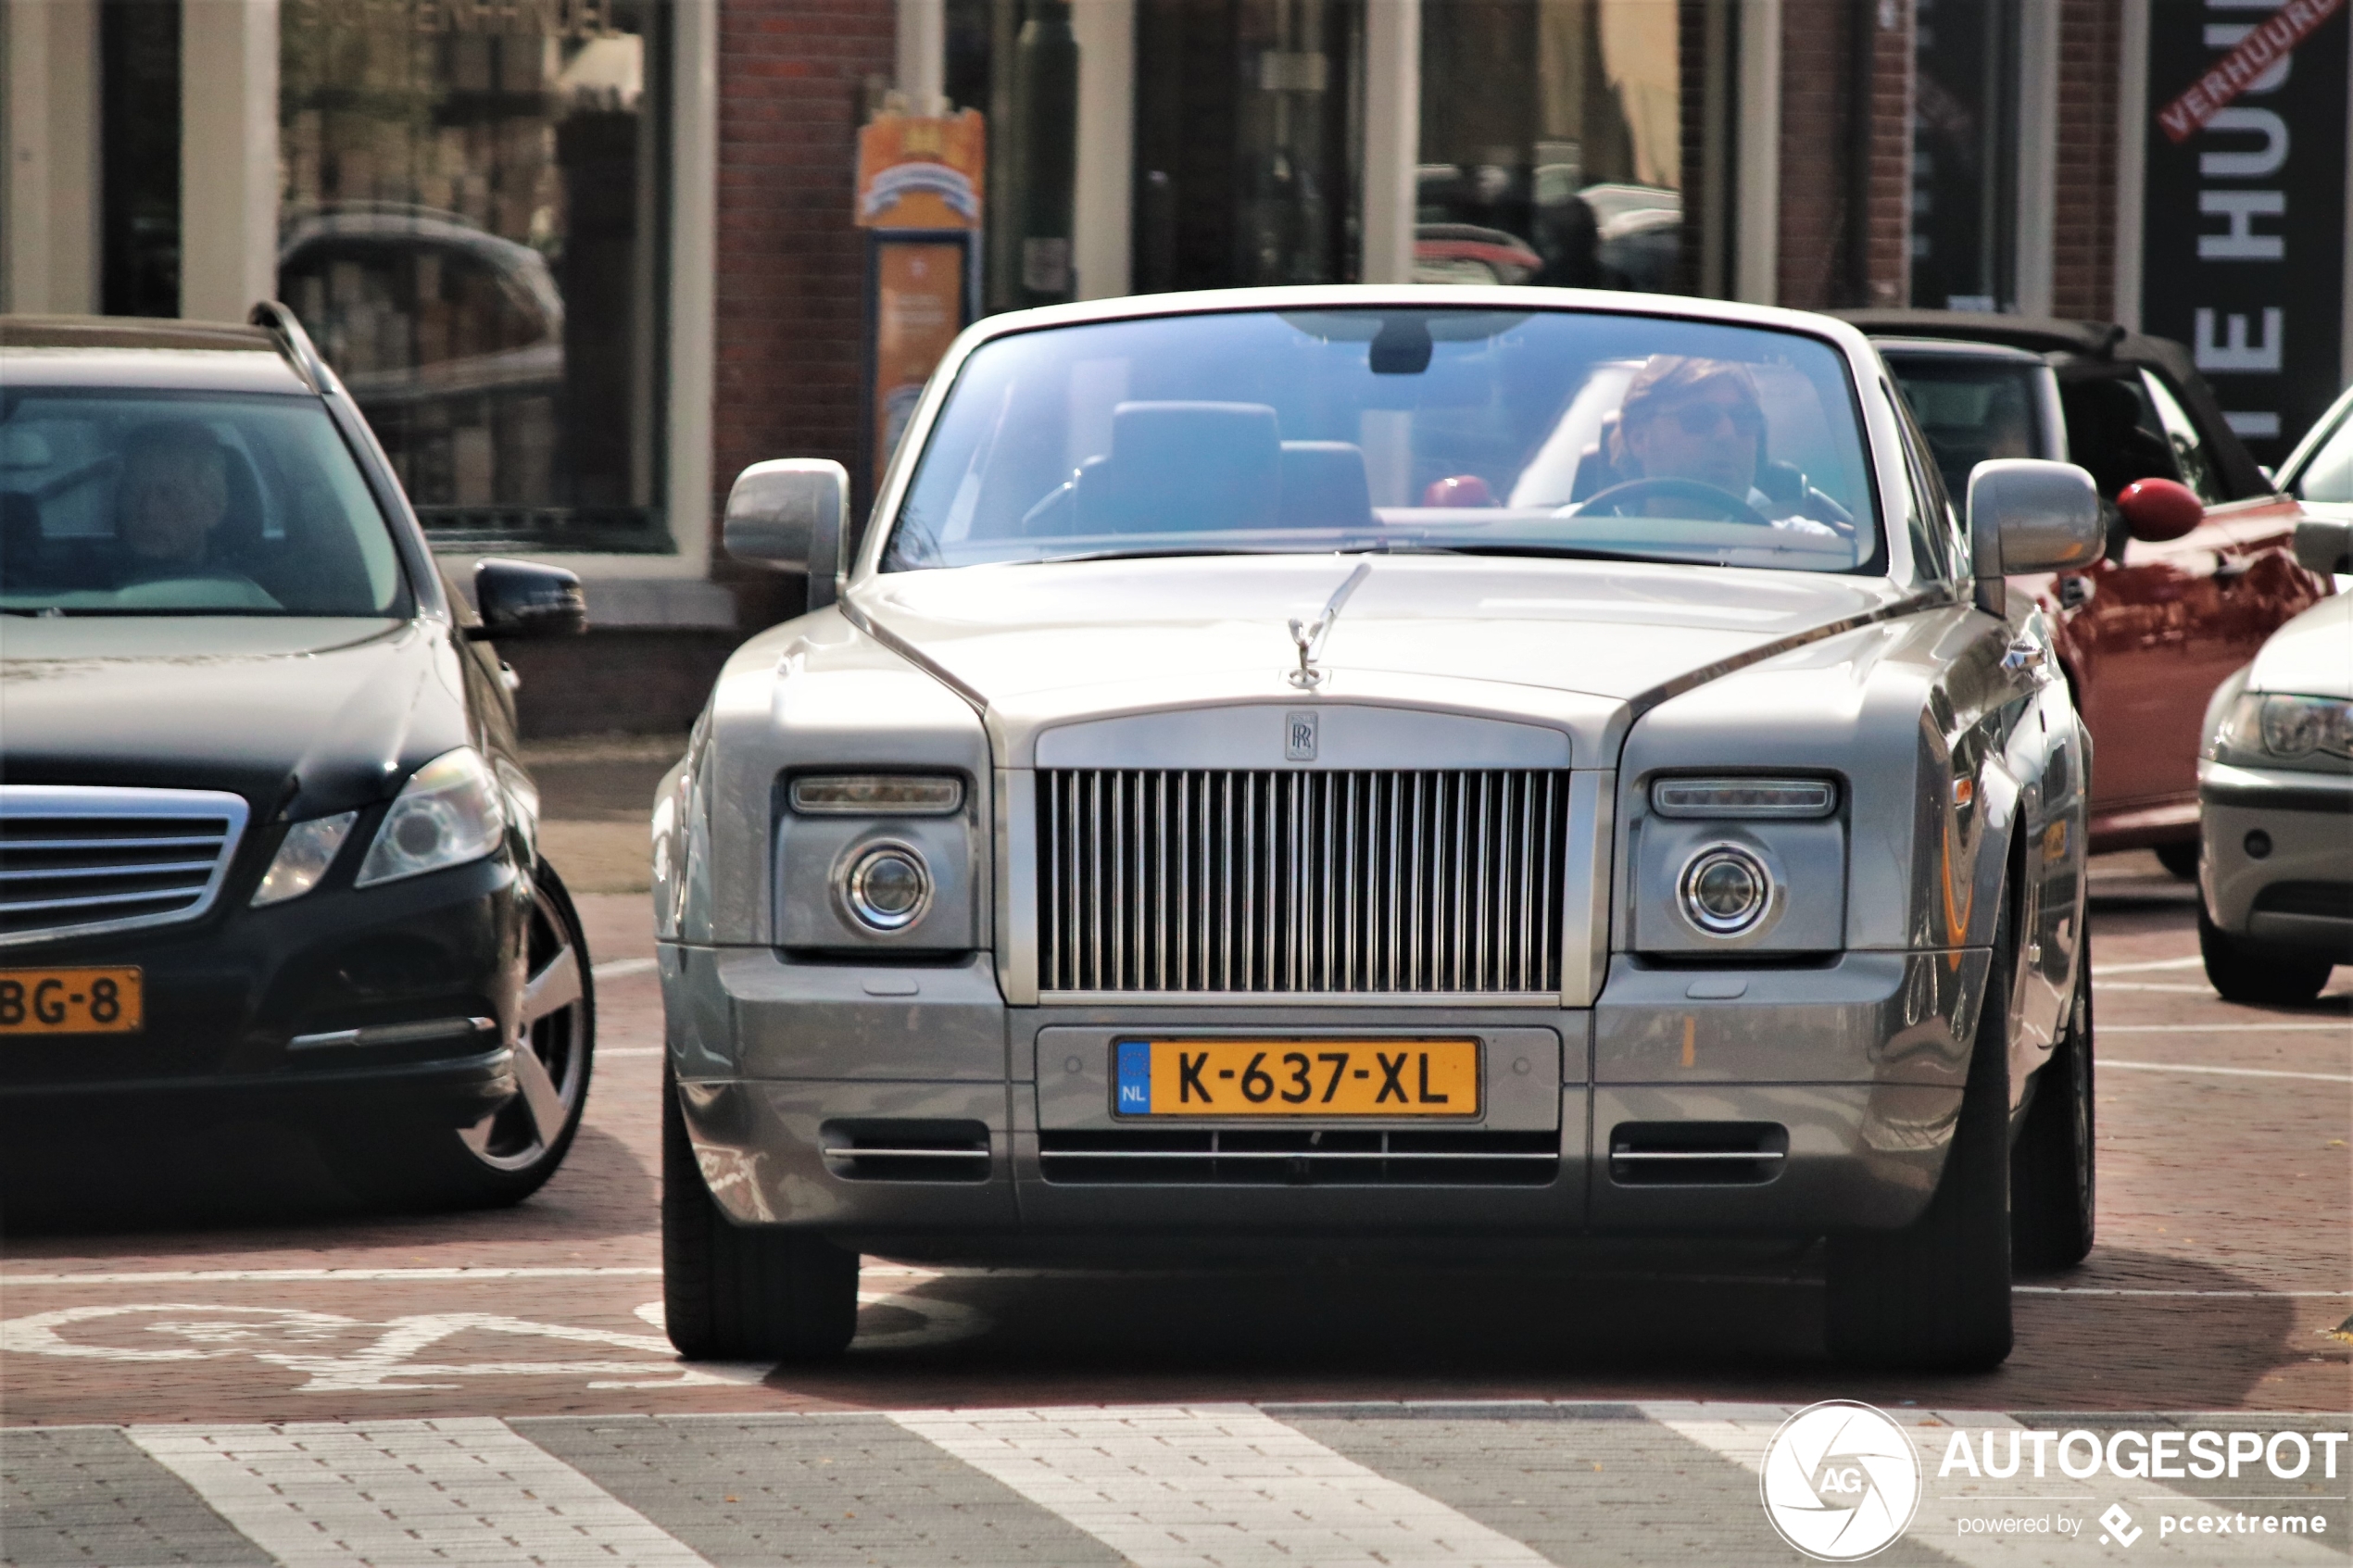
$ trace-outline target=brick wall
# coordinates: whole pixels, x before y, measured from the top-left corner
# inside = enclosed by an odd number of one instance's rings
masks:
[[[1801,308],[1906,304],[1908,260],[1912,53],[1910,0],[1784,0],[1780,163],[1780,209],[1777,268],[1778,302]],[[1858,86],[1867,75],[1869,97],[1858,100]],[[1868,127],[1856,124],[1857,109],[1869,116]]]
[[[1870,132],[1864,185],[1869,214],[1867,240],[1860,264],[1860,301],[1879,307],[1910,304],[1908,285],[1912,166],[1914,12],[1910,0],[1869,0],[1864,10],[1873,30],[1870,40]]]
[[[1781,104],[1777,294],[1779,304],[1817,310],[1847,303],[1853,220],[1852,135],[1854,0],[1784,0],[1782,10]]]
[[[2116,262],[2116,195],[2121,0],[2060,0],[2052,307],[2057,316],[2103,320],[2113,319]]]
[[[854,144],[865,78],[895,69],[896,9],[892,0],[720,0],[715,382],[711,435],[716,508],[739,469],[755,460],[786,456],[830,457],[862,473],[858,449],[863,247],[851,220]]]

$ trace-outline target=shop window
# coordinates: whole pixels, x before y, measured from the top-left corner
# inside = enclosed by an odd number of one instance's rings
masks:
[[[1916,0],[1910,301],[1920,307],[1986,311],[2014,309],[2020,13],[2021,0]]]
[[[101,310],[107,315],[174,317],[180,314],[181,103],[181,6],[145,0],[107,0],[100,9],[101,137],[100,220],[102,228]]]
[[[1363,6],[1352,0],[1142,0],[1139,6],[1133,276],[1137,291],[1355,282],[1361,247],[1356,151]]]
[[[1686,133],[1710,118],[1692,111],[1707,73],[1694,48],[1696,6],[1665,0],[1453,0],[1422,8],[1420,140],[1416,239],[1416,278],[1429,282],[1514,283],[1693,293],[1701,274],[1694,238],[1705,204],[1686,201],[1688,177],[1702,165]]]
[[[669,549],[661,495],[665,162],[662,11],[649,0],[549,0],[499,6],[447,6],[435,0],[289,0],[282,13],[282,145],[287,182],[281,208],[280,288],[370,419],[430,533],[447,548]]]

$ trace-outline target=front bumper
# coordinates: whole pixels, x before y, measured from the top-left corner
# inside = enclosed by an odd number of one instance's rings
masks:
[[[139,1034],[23,1035],[0,1053],[0,1117],[18,1126],[101,1110],[109,1116],[154,1115],[182,1123],[258,1113],[400,1117],[467,1125],[517,1092],[508,1048],[518,1008],[519,954],[528,895],[503,856],[368,890],[330,887],[270,909],[219,909],[200,922],[92,940],[0,948],[0,970],[136,964],[143,972],[145,1026]]]
[[[1854,953],[1824,965],[1734,971],[1656,970],[1620,956],[1594,1009],[1280,1006],[1005,1008],[987,959],[923,969],[787,962],[768,948],[661,947],[669,1047],[686,1124],[711,1190],[737,1222],[818,1229],[851,1244],[973,1257],[1016,1256],[1042,1239],[1110,1248],[1142,1237],[1202,1247],[1250,1236],[1416,1241],[1458,1236],[1548,1240],[1591,1235],[1796,1237],[1908,1224],[1933,1193],[1955,1127],[1991,955]],[[1206,1122],[1141,1127],[1113,1116],[1108,1085],[1114,1039],[1176,1033],[1296,1038],[1477,1036],[1487,1079],[1481,1115],[1472,1123]]]
[[[2221,931],[2279,948],[2333,957],[2341,962],[2353,962],[2353,771],[2247,768],[2208,760],[2200,764],[2201,833],[2200,881],[2208,916]]]

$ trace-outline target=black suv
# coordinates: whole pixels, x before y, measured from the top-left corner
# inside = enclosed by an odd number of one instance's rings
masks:
[[[452,1204],[510,1203],[538,1188],[564,1158],[585,1104],[594,1042],[589,962],[578,919],[557,874],[536,852],[538,794],[516,757],[512,697],[489,640],[578,632],[585,623],[577,579],[544,566],[484,561],[474,575],[475,611],[442,575],[382,449],[290,312],[265,303],[245,326],[107,319],[0,318],[0,1134],[14,1140],[145,1116],[181,1125],[260,1114],[306,1123],[350,1185],[369,1195]]]

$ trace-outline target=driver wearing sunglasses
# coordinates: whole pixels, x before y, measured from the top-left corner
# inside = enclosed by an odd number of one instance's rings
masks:
[[[1691,480],[1740,498],[1784,529],[1829,533],[1836,531],[1801,515],[1755,484],[1764,460],[1767,428],[1755,383],[1744,365],[1699,357],[1653,356],[1634,376],[1622,400],[1616,436],[1617,470],[1633,478]],[[1689,508],[1661,497],[1644,506],[1653,515],[1679,515]]]

